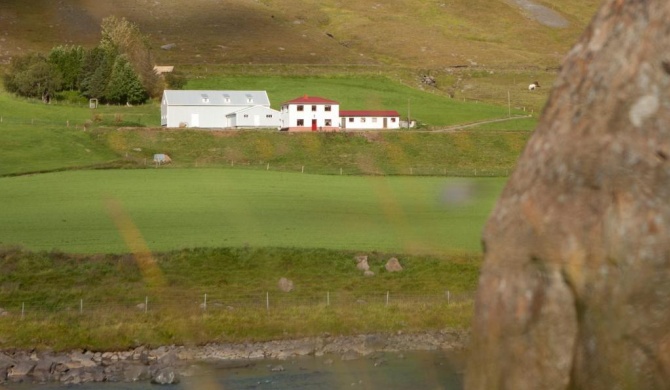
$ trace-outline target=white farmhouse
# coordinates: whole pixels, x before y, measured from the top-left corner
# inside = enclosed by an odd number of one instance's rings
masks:
[[[342,129],[355,129],[368,130],[391,129],[400,129],[400,116],[398,112],[394,110],[343,110],[339,112],[341,120],[340,125]]]
[[[334,131],[339,130],[339,103],[335,101],[318,97],[304,95],[303,97],[297,98],[289,101],[282,104],[281,111],[281,130],[288,131]]]
[[[201,90],[164,90],[161,105],[161,125],[165,127],[225,128],[243,128],[247,127],[262,128],[279,128],[281,124],[281,119],[279,111],[271,109],[267,91],[223,91]]]

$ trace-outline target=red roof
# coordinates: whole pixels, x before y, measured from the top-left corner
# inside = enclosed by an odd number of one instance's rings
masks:
[[[340,117],[398,117],[400,116],[398,112],[394,110],[340,110]]]
[[[290,104],[340,104],[336,101],[335,101],[319,97],[313,96],[304,95],[304,96],[291,100],[287,102],[283,103],[283,105]]]

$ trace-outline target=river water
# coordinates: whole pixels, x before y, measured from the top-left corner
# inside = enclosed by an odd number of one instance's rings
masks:
[[[353,360],[342,360],[335,356],[309,357],[280,361],[263,360],[199,365],[193,368],[191,377],[183,377],[179,384],[165,387],[153,385],[149,383],[97,383],[77,385],[14,384],[0,385],[0,389],[23,390],[47,390],[66,389],[89,390],[145,390],[163,388],[178,390],[215,390],[270,389],[274,390],[303,389],[312,389],[419,390],[462,390],[463,354],[440,351],[421,352],[387,353],[378,353]]]

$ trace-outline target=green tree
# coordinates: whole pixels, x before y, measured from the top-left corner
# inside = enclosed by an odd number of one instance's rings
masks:
[[[80,75],[81,79],[79,83],[81,93],[88,98],[95,98],[104,100],[105,94],[116,56],[116,52],[110,49],[96,47],[85,53],[82,65],[82,70]]]
[[[163,88],[163,84],[161,78],[155,73],[153,60],[148,36],[143,34],[137,25],[123,18],[118,18],[113,16],[103,19],[101,26],[101,36],[100,47],[104,49],[111,50],[126,56],[133,69],[138,76],[146,92],[152,96],[159,96]]]
[[[145,102],[148,96],[137,75],[134,71],[130,63],[125,55],[117,56],[112,70],[105,94],[105,100],[111,103],[128,104],[140,104]]]
[[[187,79],[183,73],[178,71],[172,71],[174,72],[165,73],[164,76],[165,82],[167,87],[171,89],[183,89],[187,82]]]
[[[64,46],[58,46],[53,48],[48,55],[48,61],[56,67],[61,73],[63,81],[63,90],[78,90],[82,67],[85,54],[85,50],[80,46],[72,46],[66,45]]]
[[[26,56],[16,57],[10,63],[9,70],[3,78],[5,88],[10,92],[24,97],[39,98],[46,102],[48,102],[54,93],[62,90],[62,77],[60,72],[55,66],[48,62],[47,58],[40,54],[30,54]]]

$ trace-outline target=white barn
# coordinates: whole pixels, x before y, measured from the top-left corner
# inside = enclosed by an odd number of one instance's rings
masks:
[[[305,96],[283,103],[281,109],[281,130],[288,131],[334,131],[339,130],[339,103],[335,101],[318,97],[309,96]]]
[[[279,128],[281,124],[280,112],[270,108],[270,102],[266,91],[224,91],[202,90],[165,90],[161,102],[161,125],[165,127],[223,128],[258,127]]]
[[[340,113],[340,125],[342,129],[380,130],[381,129],[400,129],[400,116],[398,112],[394,110],[342,110]]]

